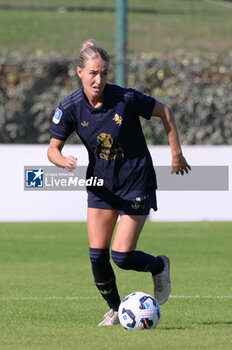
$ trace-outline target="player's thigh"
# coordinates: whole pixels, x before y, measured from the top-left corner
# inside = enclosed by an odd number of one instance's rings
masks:
[[[115,235],[112,247],[113,250],[121,252],[126,252],[134,250],[136,247],[138,239],[142,230],[147,217],[147,215],[122,215],[120,218],[117,229]]]
[[[89,244],[91,248],[95,248],[104,249],[109,247],[114,229],[117,221],[118,215],[118,210],[114,209],[104,209],[92,208],[88,208],[87,217],[87,224],[88,232]]]

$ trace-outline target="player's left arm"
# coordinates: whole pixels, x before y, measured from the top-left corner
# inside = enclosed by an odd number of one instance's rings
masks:
[[[184,172],[188,173],[188,171],[192,169],[191,168],[184,157],[182,153],[178,132],[175,120],[174,115],[170,107],[164,104],[157,100],[154,108],[152,112],[152,116],[161,117],[166,132],[168,136],[169,142],[171,148],[172,158],[172,173],[176,173],[177,174],[181,173],[183,176]]]

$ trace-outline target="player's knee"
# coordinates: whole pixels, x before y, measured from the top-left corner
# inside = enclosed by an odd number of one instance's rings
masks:
[[[131,269],[131,261],[133,253],[133,251],[127,252],[120,252],[112,250],[111,253],[112,259],[117,266],[122,269],[126,269],[125,270]]]
[[[109,261],[109,249],[103,249],[93,248],[89,248],[89,256],[92,264],[103,264]]]

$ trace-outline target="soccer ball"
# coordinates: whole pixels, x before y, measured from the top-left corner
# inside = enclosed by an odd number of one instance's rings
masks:
[[[143,292],[134,292],[125,297],[122,301],[119,307],[118,313],[120,322],[123,327],[128,330],[145,329],[154,329],[157,325],[160,319],[161,315],[160,308],[158,303],[154,297],[150,295]]]

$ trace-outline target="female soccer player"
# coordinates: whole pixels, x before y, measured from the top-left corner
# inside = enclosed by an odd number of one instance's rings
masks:
[[[86,178],[95,177],[104,181],[104,187],[88,187],[88,210],[87,221],[89,244],[89,252],[95,284],[106,301],[110,309],[105,315],[99,326],[111,326],[119,323],[118,316],[118,310],[120,299],[117,288],[115,275],[110,262],[109,248],[118,217],[120,217],[112,245],[111,256],[113,261],[122,269],[148,272],[152,274],[154,285],[154,294],[159,304],[163,304],[168,299],[171,289],[169,259],[163,255],[155,257],[144,252],[136,250],[137,242],[150,209],[157,210],[156,197],[156,177],[150,154],[147,147],[141,126],[139,116],[149,119],[154,115],[161,118],[169,140],[172,154],[172,172],[177,174],[187,172],[191,169],[182,154],[177,130],[173,114],[169,107],[157,100],[132,89],[122,88],[118,86],[107,84],[109,65],[109,56],[105,50],[97,46],[96,41],[89,40],[83,45],[79,58],[77,69],[77,73],[82,81],[82,87],[61,101],[54,115],[51,127],[51,138],[48,153],[49,160],[57,166],[71,171],[77,166],[77,158],[71,155],[66,157],[62,155],[62,149],[68,136],[74,131],[79,135],[88,151],[89,161]]]

